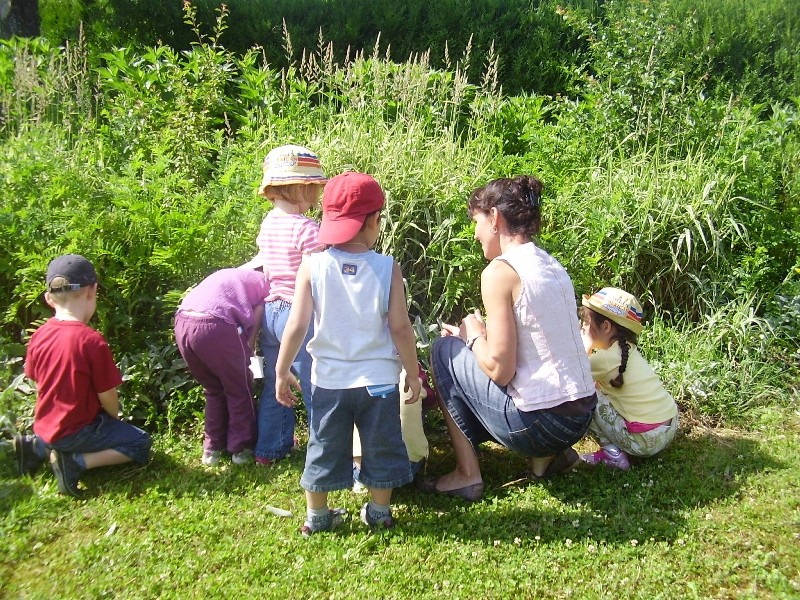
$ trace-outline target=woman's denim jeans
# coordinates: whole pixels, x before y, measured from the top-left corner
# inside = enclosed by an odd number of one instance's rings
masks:
[[[581,439],[587,432],[593,412],[578,416],[562,415],[547,409],[532,411],[522,411],[518,409],[504,387],[498,386],[480,368],[473,354],[458,337],[450,336],[436,339],[432,349],[432,366],[436,387],[449,413],[459,428],[471,442],[476,451],[478,444],[492,439],[510,449],[527,456],[544,457],[560,453]]]

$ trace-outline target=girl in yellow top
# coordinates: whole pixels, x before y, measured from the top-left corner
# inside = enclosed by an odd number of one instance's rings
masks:
[[[652,456],[664,449],[672,440],[678,428],[678,412],[676,403],[652,368],[642,356],[636,346],[638,334],[642,331],[642,307],[635,297],[621,289],[606,287],[591,296],[583,295],[581,317],[582,325],[581,334],[587,352],[598,397],[598,402],[589,430],[601,447],[598,451],[580,457],[586,462],[624,470],[630,467],[628,454],[641,457]]]

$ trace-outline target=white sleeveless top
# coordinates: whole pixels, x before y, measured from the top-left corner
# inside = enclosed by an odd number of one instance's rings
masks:
[[[518,408],[525,411],[545,409],[594,394],[594,385],[588,359],[581,340],[575,295],[571,280],[561,263],[531,242],[514,248],[495,259],[504,261],[516,271],[522,282],[520,294],[513,307],[517,331],[517,371],[506,389]]]
[[[371,251],[363,253],[349,253],[333,248],[309,255],[304,259],[309,262],[314,310],[314,335],[306,347],[312,358],[311,383],[327,389],[350,389],[372,385],[398,383],[401,366],[388,328],[388,309],[394,261],[392,257]]]

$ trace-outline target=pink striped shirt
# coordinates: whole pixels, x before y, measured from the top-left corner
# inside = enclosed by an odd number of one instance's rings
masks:
[[[269,273],[270,290],[266,300],[268,302],[279,299],[291,302],[294,295],[296,275],[304,254],[314,250],[319,246],[317,241],[319,226],[315,221],[301,214],[288,214],[273,209],[264,218],[256,242],[259,249],[258,259],[264,262],[265,268]]]

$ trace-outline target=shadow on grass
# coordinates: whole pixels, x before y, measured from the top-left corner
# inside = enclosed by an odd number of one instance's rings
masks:
[[[10,481],[5,480],[0,483],[0,512],[10,511],[14,504],[22,500],[26,500],[33,496],[34,492],[34,482],[29,478],[19,478],[21,479]]]
[[[581,465],[575,471],[543,482],[519,481],[518,474],[527,468],[526,458],[493,444],[483,445],[481,461],[487,491],[483,500],[476,503],[420,492],[412,485],[397,489],[393,499],[402,535],[509,543],[535,538],[543,542],[565,540],[629,544],[634,540],[677,541],[685,534],[688,519],[702,518],[702,508],[737,497],[750,476],[768,470],[787,468],[762,450],[757,440],[738,435],[725,435],[709,430],[694,429],[682,432],[665,452],[656,457],[635,461],[628,472]],[[207,468],[200,464],[199,449],[192,440],[158,439],[151,462],[142,467],[126,465],[88,471],[82,480],[89,490],[88,498],[132,500],[142,496],[162,503],[161,496],[199,498],[249,496],[257,488],[256,497],[303,497],[298,484],[305,453],[299,451],[270,469],[254,465],[234,466],[225,460],[220,468]],[[0,461],[0,511],[9,511],[41,492],[38,488],[55,485],[47,468],[32,478],[13,479],[11,460]],[[454,466],[448,436],[435,427],[430,432],[432,452],[426,473],[444,473]],[[344,492],[332,499],[356,506],[367,499]]]
[[[171,452],[155,448],[151,454],[151,460],[143,466],[130,463],[88,470],[81,477],[81,485],[86,491],[85,500],[99,497],[133,499],[143,495],[163,492],[173,497],[218,495],[233,496],[250,489],[255,485],[262,485],[281,478],[288,478],[297,483],[304,464],[304,453],[295,453],[275,466],[267,468],[256,465],[232,465],[229,460],[223,460],[217,468],[206,467],[201,464],[198,456],[187,456],[185,452]],[[0,511],[10,511],[18,504],[25,502],[37,493],[37,488],[50,486],[55,487],[55,480],[49,468],[44,464],[33,476],[17,477],[12,468],[9,460],[3,460],[0,466]]]
[[[462,500],[427,494],[406,488],[397,491],[395,501],[419,505],[422,511],[414,511],[412,528],[429,531],[434,526],[462,539],[497,540],[508,543],[533,538],[545,542],[559,539],[635,543],[647,540],[677,540],[685,530],[687,519],[693,511],[737,496],[750,475],[767,470],[780,469],[786,466],[762,451],[757,441],[746,437],[721,435],[710,430],[683,431],[668,449],[656,457],[632,460],[632,468],[625,472],[581,464],[572,472],[542,482],[520,481],[518,474],[527,467],[525,458],[494,444],[483,445],[481,459],[486,492],[482,502],[470,505]],[[429,458],[429,474],[443,473],[453,467],[452,456],[445,445]]]
[[[42,466],[32,475],[18,476],[13,465],[13,453],[9,444],[6,452],[0,454],[0,491],[0,514],[7,514],[19,503],[26,502],[36,495],[36,489],[40,484],[40,478],[50,476],[47,468]],[[45,472],[49,474],[43,476]]]
[[[232,496],[244,494],[255,486],[269,483],[289,474],[297,481],[303,466],[304,453],[297,453],[271,467],[264,467],[254,463],[247,465],[234,465],[224,457],[217,467],[208,467],[201,464],[199,455],[173,454],[162,450],[154,450],[149,463],[143,466],[112,467],[87,472],[83,478],[84,483],[98,495],[120,495],[130,499],[159,489],[172,497],[198,496],[203,497],[219,495]]]

